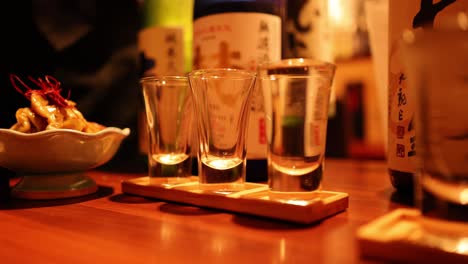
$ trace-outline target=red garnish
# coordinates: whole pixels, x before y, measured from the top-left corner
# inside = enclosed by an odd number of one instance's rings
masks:
[[[32,92],[34,90],[38,92],[46,98],[50,102],[55,105],[62,107],[66,107],[71,106],[66,99],[61,96],[61,84],[58,80],[51,76],[47,75],[44,76],[44,79],[39,78],[35,79],[28,75],[29,80],[39,87],[39,89],[33,89],[21,80],[18,76],[14,74],[10,74],[10,80],[12,84],[17,91],[22,94],[29,100]],[[17,80],[27,91],[23,91],[16,83]],[[69,91],[67,98],[68,99],[70,95]]]

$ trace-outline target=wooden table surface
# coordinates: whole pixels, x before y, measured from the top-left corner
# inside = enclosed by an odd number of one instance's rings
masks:
[[[8,199],[0,202],[0,263],[257,263],[374,263],[375,260],[360,258],[356,234],[359,227],[396,208],[411,207],[411,197],[402,197],[393,190],[386,172],[385,161],[343,160],[327,159],[322,189],[349,193],[349,206],[347,210],[317,223],[305,226],[252,216],[231,213],[122,194],[121,189],[122,180],[144,176],[140,174],[121,174],[99,170],[92,171],[87,174],[99,184],[98,193],[83,197],[58,200],[35,201]]]

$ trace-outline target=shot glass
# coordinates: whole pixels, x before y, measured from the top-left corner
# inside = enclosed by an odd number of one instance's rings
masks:
[[[187,76],[163,76],[161,77],[144,77],[140,81],[143,92],[147,122],[147,130],[149,135],[148,158],[149,177],[162,183],[175,184],[182,182],[187,181],[191,175],[192,158],[191,153],[191,148],[193,113],[193,104],[188,81]]]
[[[327,124],[328,120],[328,109],[332,82],[335,71],[335,65],[325,62],[308,59],[297,58],[283,60],[276,62],[260,65],[259,70],[259,81],[263,92],[265,109],[267,138],[268,182],[271,198],[274,194],[279,196],[283,193],[289,195],[293,192],[308,192],[320,189],[323,175]]]
[[[408,85],[414,90],[416,139],[412,142],[415,147],[419,170],[417,180],[415,202],[427,223],[439,223],[431,227],[448,227],[452,224],[463,224],[463,228],[454,228],[454,233],[450,234],[449,228],[440,233],[444,236],[460,238],[466,249],[468,238],[468,117],[467,113],[468,91],[468,33],[465,22],[464,30],[447,29],[433,30],[426,29],[418,32],[410,31],[405,33],[402,42],[402,61],[405,68]],[[456,251],[461,248],[452,248]]]
[[[200,189],[221,193],[235,192],[244,189],[246,175],[246,147],[247,123],[249,116],[249,105],[256,79],[256,73],[244,70],[232,69],[202,69],[193,71],[188,76],[194,102],[199,145],[198,152],[198,168]]]

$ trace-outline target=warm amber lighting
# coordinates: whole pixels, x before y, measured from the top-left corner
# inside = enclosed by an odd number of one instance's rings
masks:
[[[459,12],[457,16],[457,20],[459,28],[463,30],[468,30],[468,17],[467,13],[463,12]]]
[[[333,41],[332,47],[333,51],[332,55],[334,59],[341,58],[348,58],[353,55],[354,49],[352,44],[358,25],[357,17],[358,13],[358,1],[354,0],[328,0],[328,20]]]
[[[280,258],[282,264],[285,260],[286,262],[286,242],[284,238],[283,237],[280,241]]]
[[[343,5],[341,4],[341,0],[330,0],[328,1],[329,7],[328,11],[330,19],[334,24],[339,25],[343,23],[343,17],[345,13],[343,10]]]
[[[465,189],[460,192],[460,198],[459,196],[460,202],[460,203],[464,205],[468,204],[468,189]]]
[[[468,254],[468,238],[462,238],[457,245],[456,250],[457,253],[464,254]]]

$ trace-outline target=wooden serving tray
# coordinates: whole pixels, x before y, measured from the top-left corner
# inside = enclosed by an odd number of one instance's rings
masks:
[[[272,198],[269,195],[267,184],[245,183],[245,187],[242,191],[225,194],[199,189],[198,179],[194,176],[188,182],[171,185],[166,185],[163,180],[155,180],[155,178],[143,177],[122,181],[122,191],[123,193],[177,202],[198,206],[218,209],[288,221],[297,223],[306,224],[312,223],[346,210],[348,206],[348,193],[325,191],[316,191],[308,193],[291,193],[291,199],[283,196]]]
[[[414,209],[397,209],[359,228],[357,232],[357,237],[361,256],[365,258],[375,258],[393,262],[404,263],[468,263],[468,224],[454,223],[449,223],[438,220],[430,220],[421,216],[418,210]]]

